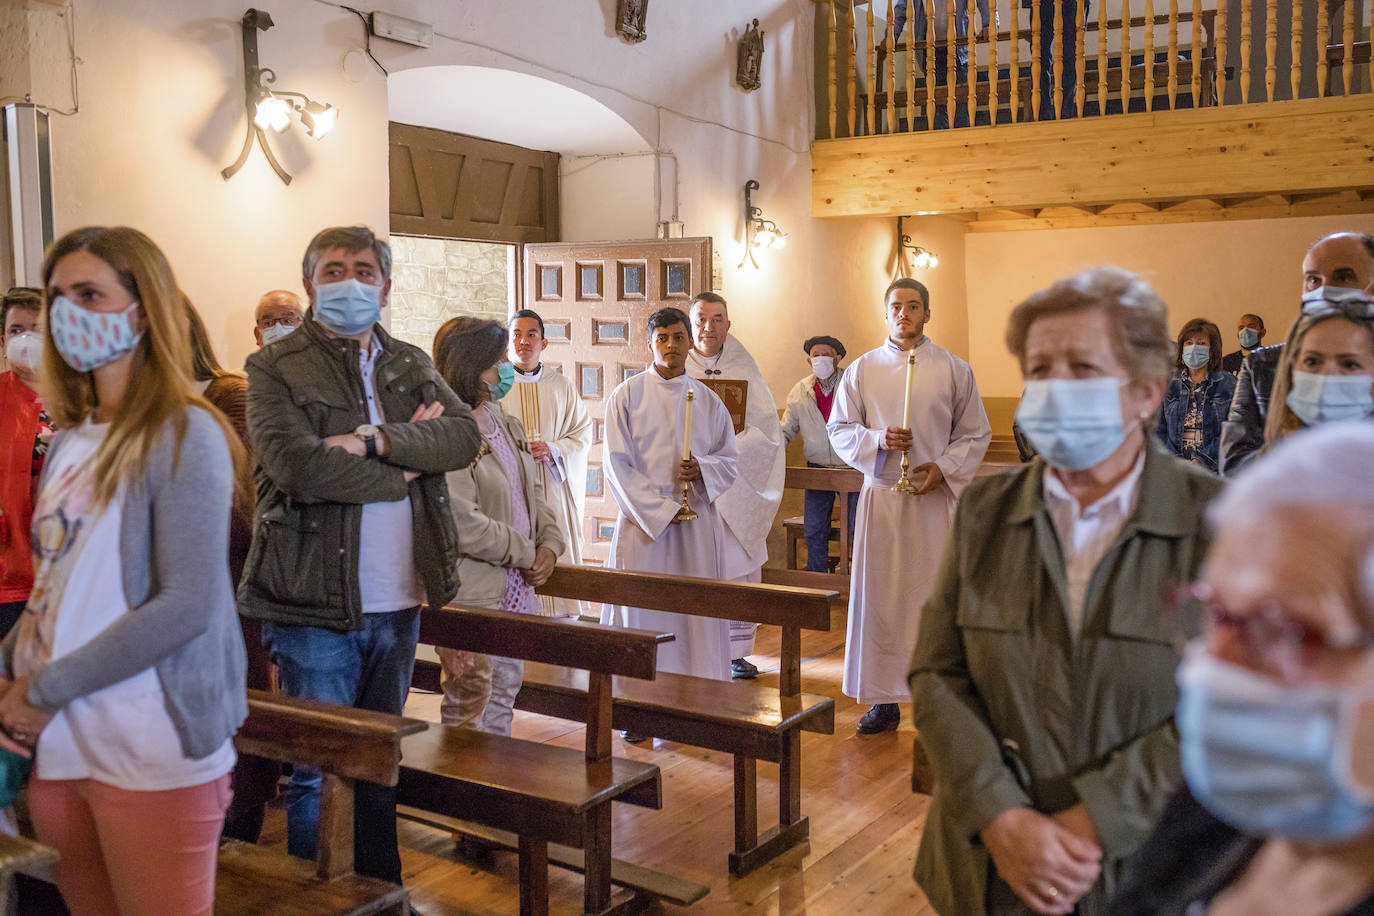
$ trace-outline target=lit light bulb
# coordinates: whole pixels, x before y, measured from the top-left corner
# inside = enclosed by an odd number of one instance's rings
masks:
[[[930,257],[926,251],[922,250],[917,252],[913,259],[913,266],[917,269],[923,270],[930,268]]]
[[[257,103],[254,122],[259,128],[272,130],[279,133],[289,127],[291,106],[284,100],[268,94]]]
[[[787,235],[779,230],[775,232],[775,233],[771,243],[773,248],[780,249],[785,247]]]
[[[334,128],[338,118],[338,109],[330,105],[307,100],[301,114],[302,122],[310,136],[318,140]]]
[[[777,234],[767,228],[760,228],[755,234],[753,244],[757,247],[767,247],[773,244]]]
[[[932,253],[928,253],[928,264],[929,268],[933,269],[939,266],[939,257]]]

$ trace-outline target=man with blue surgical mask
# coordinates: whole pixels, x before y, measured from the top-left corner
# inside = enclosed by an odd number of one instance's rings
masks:
[[[270,291],[262,296],[255,309],[255,321],[254,336],[259,347],[265,346],[288,335],[299,327],[304,319],[304,308],[298,295],[290,291],[277,289]]]
[[[401,713],[411,680],[421,605],[443,606],[456,594],[459,547],[444,474],[470,464],[482,441],[470,409],[450,390],[424,352],[392,337],[379,324],[390,291],[391,249],[364,226],[322,230],[309,244],[303,260],[303,283],[312,308],[300,328],[248,357],[247,423],[259,466],[253,541],[238,594],[240,613],[263,621],[263,640],[279,669],[282,688],[289,695],[394,714]],[[394,789],[359,782],[354,807],[354,864],[359,873],[400,884]],[[320,772],[296,765],[287,794],[288,851],[295,856],[314,858],[319,814]]]
[[[1237,337],[1241,348],[1224,356],[1222,362],[1222,370],[1236,376],[1240,372],[1245,358],[1254,350],[1261,346],[1266,333],[1266,329],[1262,317],[1251,312],[1240,317],[1237,328]]]

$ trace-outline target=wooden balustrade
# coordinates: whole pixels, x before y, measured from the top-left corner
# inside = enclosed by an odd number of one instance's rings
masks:
[[[1062,2],[1035,2],[1025,11],[1018,0],[987,0],[992,23],[984,23],[970,0],[818,0],[818,71],[824,74],[826,115],[818,129],[832,138],[970,124],[979,126],[1055,119],[1070,111],[1080,117],[1252,103],[1370,92],[1374,74],[1366,28],[1349,0],[1333,22],[1326,2],[1317,2],[1315,21],[1305,21],[1301,3],[1280,21],[1278,0],[1233,3],[1229,0],[1143,1],[1142,15],[1133,17],[1131,0],[1122,0],[1119,18],[1109,18],[1106,2],[1099,2],[1095,18],[1077,2],[1071,18]],[[900,36],[891,25],[900,12],[908,26]],[[943,34],[937,34],[936,3],[940,4]],[[1263,92],[1255,84],[1255,68],[1262,68]],[[1063,54],[1066,40],[1076,48],[1071,58]],[[1288,60],[1279,58],[1281,43],[1288,47]]]

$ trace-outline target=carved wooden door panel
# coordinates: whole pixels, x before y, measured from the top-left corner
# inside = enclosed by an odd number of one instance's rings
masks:
[[[543,360],[572,379],[593,420],[594,441],[588,461],[586,503],[583,521],[585,563],[604,565],[619,509],[606,487],[603,468],[605,404],[611,392],[625,379],[646,368],[651,363],[646,341],[647,318],[657,309],[670,305],[686,311],[693,296],[710,287],[711,241],[708,237],[655,241],[526,244],[523,306],[537,311],[544,321],[549,344]]]

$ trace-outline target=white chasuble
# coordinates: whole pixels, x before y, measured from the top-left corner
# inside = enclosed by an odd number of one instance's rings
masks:
[[[605,415],[604,477],[620,511],[610,549],[608,568],[718,579],[741,562],[716,503],[737,477],[736,439],[727,409],[707,387],[685,375],[666,380],[652,367],[621,383],[611,394]],[[601,623],[674,633],[676,640],[659,646],[658,667],[661,671],[726,680],[730,679],[729,621],[620,606],[604,605]],[[681,486],[676,476],[682,453],[686,399],[689,386],[693,392],[691,450],[701,469],[702,479],[690,484],[688,502],[699,518],[678,524],[672,521],[680,505]]]
[[[785,445],[774,399],[752,356],[733,336],[729,335],[716,357],[706,357],[694,350],[688,355],[687,372],[694,378],[712,380],[742,380],[748,382],[744,429],[736,436],[739,474],[734,483],[716,504],[726,523],[727,535],[735,541],[738,549],[731,553],[740,559],[740,564],[725,571],[722,578],[755,582],[761,581],[760,571],[767,559],[767,540],[782,500],[785,475]],[[753,653],[756,624],[735,621],[731,627],[732,658],[741,658]]]
[[[571,380],[559,372],[541,366],[533,373],[524,376],[517,371],[515,384],[499,404],[508,412],[520,418],[531,441],[538,438],[549,446],[553,455],[553,461],[536,463],[546,500],[552,509],[564,540],[565,548],[558,558],[558,563],[580,565],[583,557],[585,492],[587,461],[593,438],[592,421]],[[544,596],[540,598],[546,615],[577,616],[581,614],[582,601]]]
[[[834,448],[843,460],[866,475],[858,503],[842,692],[864,704],[909,702],[907,674],[917,635],[921,609],[932,589],[959,495],[974,476],[990,443],[991,431],[971,368],[967,363],[924,337],[917,346],[911,386],[910,423],[913,439],[909,460],[910,468],[932,461],[940,467],[945,479],[933,492],[921,496],[891,490],[900,477],[901,452],[880,449],[886,427],[901,427],[908,354],[890,342],[863,355],[850,366],[838,388],[827,428]]]

